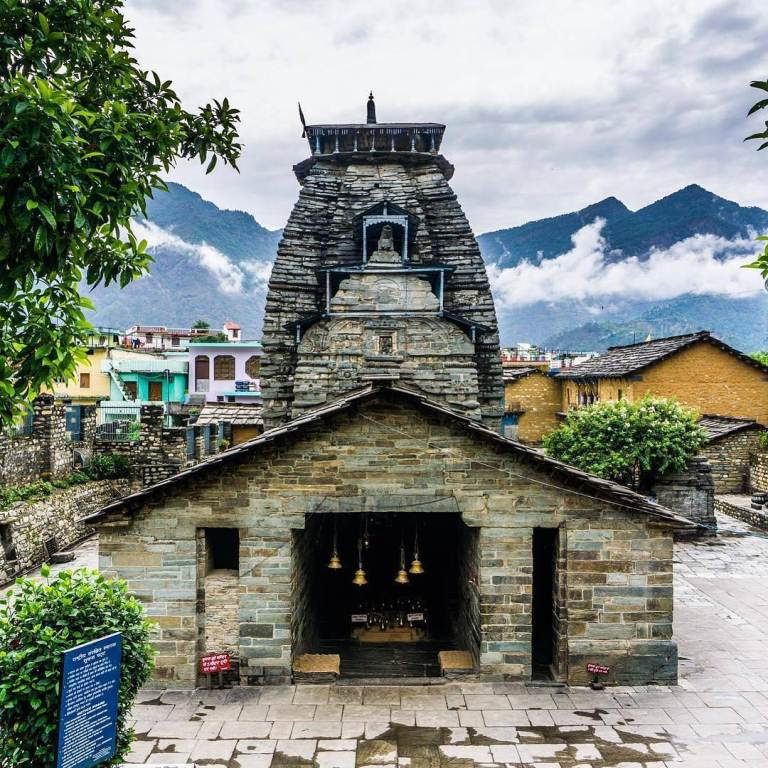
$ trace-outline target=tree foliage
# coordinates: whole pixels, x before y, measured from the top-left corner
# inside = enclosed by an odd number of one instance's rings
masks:
[[[24,402],[53,380],[69,378],[82,354],[75,347],[83,342],[87,324],[83,312],[91,303],[79,295],[78,282],[126,285],[145,272],[151,259],[131,229],[131,215],[144,211],[145,199],[164,185],[159,174],[169,171],[178,158],[198,158],[210,173],[219,160],[234,167],[242,149],[237,139],[238,112],[225,99],[207,104],[195,112],[186,111],[168,81],[141,69],[131,54],[133,33],[122,14],[123,0],[0,0],[0,419],[8,422]]]
[[[130,748],[132,733],[128,723],[132,704],[139,689],[148,680],[153,652],[149,643],[149,623],[144,619],[142,605],[128,593],[124,582],[109,580],[85,569],[73,572],[64,571],[47,583],[19,578],[15,591],[0,602],[0,768],[54,768],[60,693],[60,675],[65,650],[116,632],[122,633],[122,667],[119,693],[117,751],[114,759],[104,765],[119,765]]]
[[[760,363],[764,365],[768,366],[768,351],[759,351],[749,355],[754,359]]]
[[[545,438],[544,447],[548,454],[564,462],[604,478],[613,480],[640,490],[648,490],[658,476],[666,472],[683,470],[688,459],[700,449],[705,439],[705,432],[698,426],[696,414],[672,400],[646,398],[636,403],[625,401],[600,403],[584,408],[570,411],[564,424]]]
[[[748,117],[764,109],[768,108],[768,80],[764,81],[751,81],[750,86],[757,89],[762,92],[761,97],[749,110]],[[763,278],[768,279],[768,242],[763,251],[755,261],[744,266],[751,268],[759,269]],[[765,122],[765,129],[746,137],[745,141],[754,140],[760,141],[757,151],[762,150],[768,147],[768,119]],[[768,236],[760,236],[756,239],[763,242],[768,240]]]

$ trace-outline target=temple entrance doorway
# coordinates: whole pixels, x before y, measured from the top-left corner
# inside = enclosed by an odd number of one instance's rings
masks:
[[[339,654],[341,678],[435,677],[441,675],[438,653],[457,649],[469,652],[476,665],[479,652],[480,620],[476,587],[478,567],[478,531],[465,525],[458,513],[315,514],[307,517],[305,530],[294,532],[293,578],[294,608],[292,625],[294,656],[307,653]]]

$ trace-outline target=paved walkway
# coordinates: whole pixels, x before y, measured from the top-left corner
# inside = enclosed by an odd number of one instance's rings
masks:
[[[583,688],[542,688],[513,683],[454,683],[426,686],[379,687],[314,685],[187,692],[144,691],[134,712],[137,733],[131,763],[212,766],[216,768],[276,768],[306,766],[317,768],[472,768],[476,766],[533,766],[537,768],[659,768],[679,765],[692,768],[768,767],[768,536],[723,517],[719,536],[704,541],[681,543],[676,547],[676,604],[675,629],[681,655],[680,684],[674,687],[615,687],[599,693]]]

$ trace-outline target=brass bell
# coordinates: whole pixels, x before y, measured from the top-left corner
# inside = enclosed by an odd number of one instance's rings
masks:
[[[401,534],[400,557],[400,568],[394,580],[397,584],[405,584],[409,583],[408,573],[405,568],[405,548],[403,539]]]
[[[368,584],[366,577],[365,571],[360,567],[355,573],[352,583],[357,586],[364,586]]]
[[[334,570],[342,569],[342,564],[338,554],[338,543],[336,521],[334,517],[333,543],[331,556],[327,568]]]
[[[362,561],[362,552],[363,544],[361,539],[358,539],[358,568],[355,573],[352,583],[357,586],[364,586],[368,584]]]
[[[417,527],[414,540],[414,553],[413,560],[410,567],[409,572],[414,575],[419,575],[424,573],[424,569],[419,557],[418,530]]]

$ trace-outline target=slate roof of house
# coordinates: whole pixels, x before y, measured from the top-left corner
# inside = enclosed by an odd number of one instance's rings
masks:
[[[236,425],[257,425],[262,424],[262,404],[213,403],[207,403],[202,409],[194,425],[201,425],[216,424],[223,421]]]
[[[711,442],[721,438],[749,428],[760,428],[760,426],[755,420],[749,419],[743,419],[732,417],[713,414],[703,414],[697,423],[707,432],[707,441]]]
[[[697,525],[624,486],[592,475],[546,456],[542,451],[509,439],[477,422],[452,410],[448,407],[411,390],[398,386],[370,384],[272,429],[152,485],[116,500],[84,518],[83,521],[94,522],[111,513],[133,511],[155,496],[170,491],[192,476],[204,473],[258,451],[261,447],[288,436],[300,436],[305,427],[324,418],[350,410],[360,403],[384,396],[390,396],[407,401],[418,408],[448,418],[458,426],[515,454],[520,458],[551,472],[554,477],[551,485],[566,492],[585,495],[630,511],[644,513],[660,522],[680,528],[693,528]],[[556,486],[557,479],[562,479],[567,485]]]
[[[607,351],[558,374],[558,378],[571,379],[624,378],[669,357],[682,350],[702,341],[710,343],[735,356],[750,365],[768,373],[768,367],[712,336],[709,331],[703,330],[693,333],[662,338],[630,345],[608,347]]]

